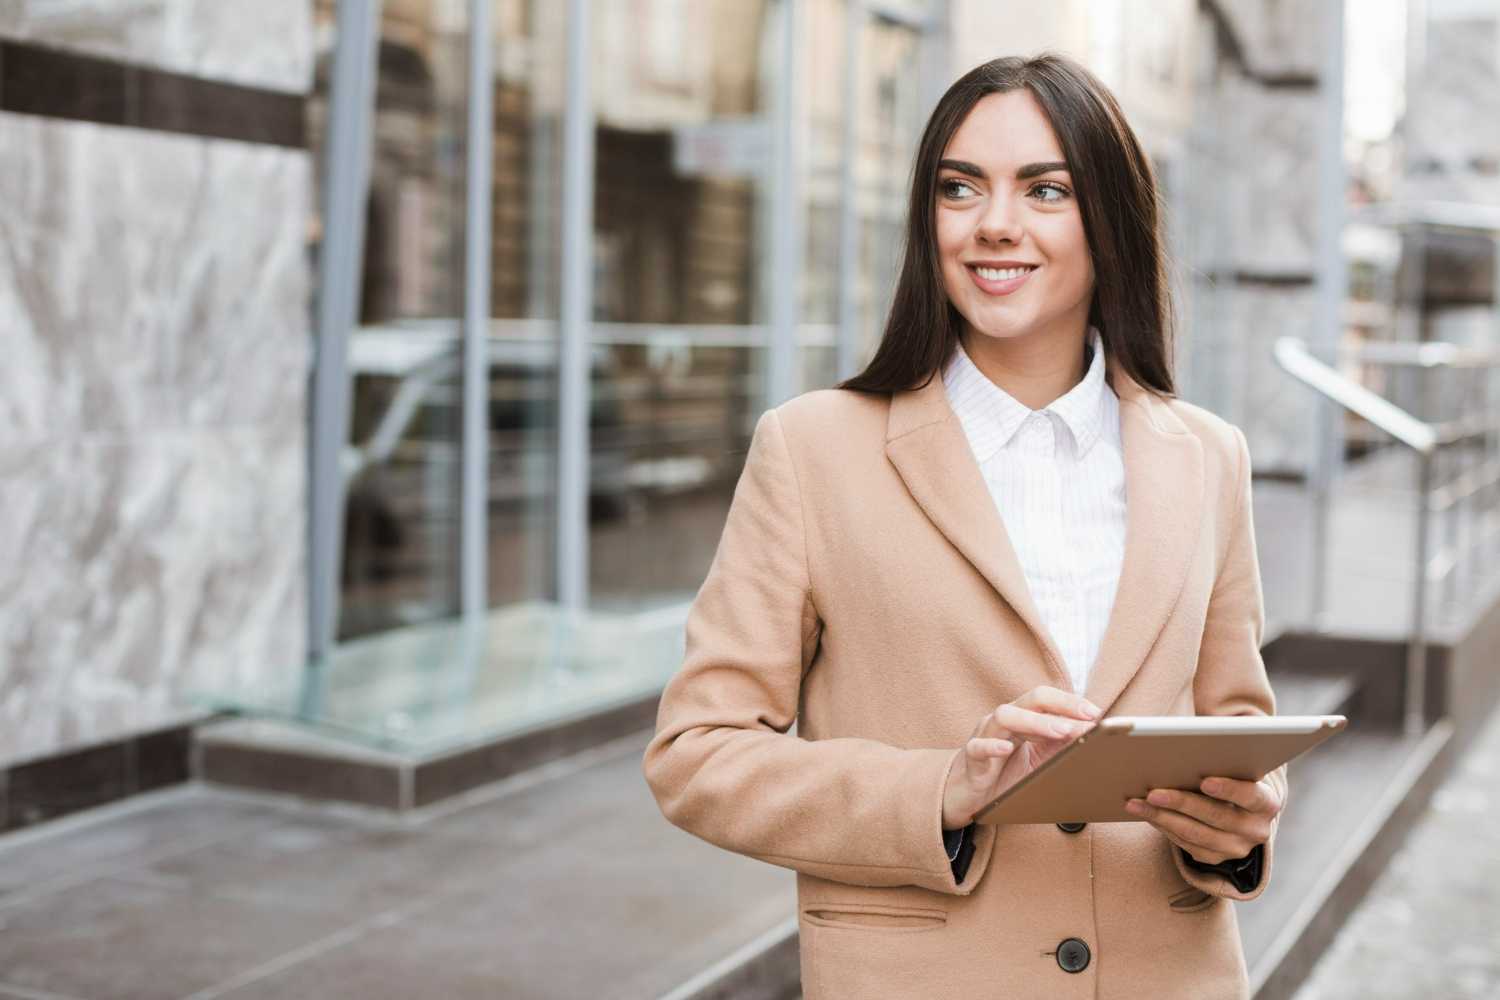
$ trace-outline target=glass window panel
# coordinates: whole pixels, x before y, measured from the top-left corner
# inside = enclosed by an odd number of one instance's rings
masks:
[[[859,147],[856,174],[860,240],[860,261],[856,281],[857,321],[855,343],[860,368],[873,355],[884,327],[900,269],[911,167],[924,118],[921,60],[922,35],[917,30],[872,18],[861,32]]]
[[[359,326],[351,336],[352,421],[345,465],[347,495],[339,637],[345,639],[457,613],[458,509],[461,428],[459,319],[462,312],[466,18],[464,0],[385,0],[381,21]]]
[[[803,101],[808,120],[803,191],[806,232],[798,341],[802,363],[800,390],[824,388],[837,381],[837,329],[839,305],[844,154],[844,93],[846,6],[842,0],[807,0],[806,43],[809,54],[804,67],[805,94]]]
[[[564,106],[565,5],[554,0],[493,0],[495,45],[490,360],[488,527],[488,602],[493,607],[553,596],[555,589],[556,382],[561,154],[561,122]]]
[[[771,137],[768,110],[774,103],[776,39],[768,29],[774,6],[765,0],[598,0],[595,292],[590,519],[590,590],[595,606],[628,611],[690,601],[712,558],[763,395],[761,372],[764,354],[766,193]]]

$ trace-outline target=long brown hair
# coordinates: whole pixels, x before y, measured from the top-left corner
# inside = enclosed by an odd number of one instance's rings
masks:
[[[981,65],[954,83],[939,101],[926,126],[916,155],[908,212],[905,254],[891,309],[879,347],[865,371],[842,383],[840,388],[877,392],[904,391],[924,387],[945,365],[959,341],[964,321],[946,294],[936,233],[936,195],[942,156],[953,134],[978,102],[987,95],[1026,89],[1033,95],[1056,135],[1069,168],[1096,274],[1089,321],[1103,332],[1110,360],[1139,385],[1167,396],[1174,392],[1171,345],[1173,316],[1152,166],[1113,95],[1092,73],[1067,57],[1049,54],[1032,58],[1006,57]]]

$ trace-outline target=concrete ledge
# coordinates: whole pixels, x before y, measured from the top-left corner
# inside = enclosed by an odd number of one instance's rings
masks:
[[[716,963],[664,996],[659,1000],[792,1000],[801,990],[798,918],[794,916],[786,919],[743,947]]]
[[[659,694],[653,694],[580,715],[430,755],[405,754],[366,747],[281,722],[237,719],[208,726],[198,731],[194,757],[194,774],[205,781],[320,799],[329,799],[402,812],[429,805],[654,725]]]
[[[1418,818],[1457,755],[1456,727],[1447,719],[1438,721],[1416,747],[1380,799],[1309,891],[1275,940],[1250,970],[1251,995],[1257,1000],[1286,1000],[1293,996],[1350,915],[1363,899]]]

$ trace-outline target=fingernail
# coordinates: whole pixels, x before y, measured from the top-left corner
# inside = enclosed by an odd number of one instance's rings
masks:
[[[1102,714],[1101,710],[1090,702],[1085,701],[1081,707],[1082,712],[1087,718],[1096,719]]]
[[[1209,779],[1204,781],[1202,788],[1205,793],[1210,795],[1218,793],[1221,789],[1221,785],[1217,780]]]
[[[1013,751],[1015,745],[1011,741],[996,739],[994,742],[994,750],[997,755],[1003,755],[1008,754]]]
[[[1143,815],[1146,810],[1145,804],[1140,799],[1131,799],[1127,801],[1126,808],[1128,812],[1137,815]]]
[[[1058,736],[1066,736],[1071,734],[1072,728],[1068,723],[1060,721],[1053,721],[1050,725],[1051,731]]]
[[[1157,791],[1149,794],[1146,800],[1154,805],[1163,806],[1168,805],[1170,800],[1166,793]]]

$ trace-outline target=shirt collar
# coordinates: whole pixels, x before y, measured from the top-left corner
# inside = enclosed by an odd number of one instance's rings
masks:
[[[960,344],[943,373],[943,382],[950,404],[958,418],[978,462],[982,465],[1009,443],[1016,432],[1033,412],[996,385],[980,372]],[[1097,330],[1090,329],[1091,360],[1084,378],[1067,393],[1040,412],[1056,415],[1072,433],[1078,456],[1084,455],[1103,433],[1106,416],[1105,395],[1111,392],[1105,380],[1105,363],[1101,340]]]

